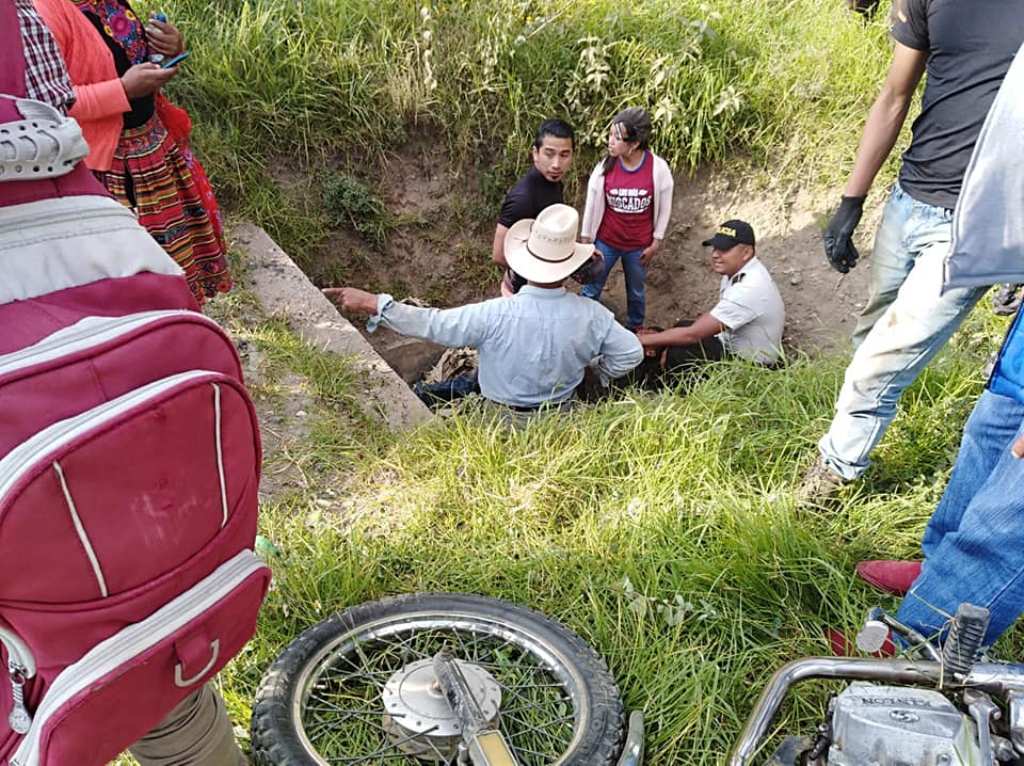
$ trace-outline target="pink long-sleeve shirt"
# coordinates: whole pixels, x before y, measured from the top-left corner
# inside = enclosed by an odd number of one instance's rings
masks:
[[[90,170],[105,171],[110,169],[114,153],[123,129],[123,114],[130,110],[129,102],[117,72],[113,56],[98,32],[69,0],[32,0],[39,14],[50,28],[60,48],[71,77],[76,99],[70,113],[80,124],[91,151],[85,161]]]

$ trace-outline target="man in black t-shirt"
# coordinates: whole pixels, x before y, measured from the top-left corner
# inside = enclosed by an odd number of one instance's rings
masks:
[[[540,212],[550,205],[563,202],[562,179],[572,163],[574,148],[574,131],[568,123],[558,119],[548,119],[540,125],[531,151],[532,167],[507,193],[503,201],[493,240],[492,260],[504,268],[501,291],[503,297],[508,297],[518,292],[527,281],[510,269],[505,259],[504,248],[507,231],[517,222],[524,219],[535,219]],[[433,383],[418,382],[413,388],[416,393],[429,407],[457,400],[479,391],[476,371]]]
[[[574,150],[574,132],[571,126],[562,120],[550,119],[540,124],[531,152],[533,167],[509,190],[504,199],[493,239],[492,259],[506,270],[502,283],[502,294],[507,296],[515,293],[526,283],[507,267],[504,254],[504,243],[508,229],[519,220],[536,218],[541,211],[550,205],[563,202],[563,192],[562,179],[572,163]]]
[[[853,335],[855,353],[847,371],[830,429],[819,443],[820,457],[805,477],[797,498],[802,502],[820,500],[844,483],[859,478],[869,465],[869,456],[894,417],[900,396],[951,336],[987,288],[959,288],[940,293],[944,263],[952,238],[952,215],[971,154],[989,108],[1024,37],[1024,2],[1019,0],[894,0],[892,26],[895,48],[887,79],[869,114],[841,204],[824,233],[825,253],[833,267],[846,274],[859,258],[852,240],[868,190],[899,136],[920,78],[927,73],[921,113],[913,125],[913,136],[875,238],[870,295]]]

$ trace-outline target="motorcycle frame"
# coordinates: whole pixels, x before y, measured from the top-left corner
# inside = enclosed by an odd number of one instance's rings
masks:
[[[760,696],[728,761],[729,766],[752,766],[754,757],[759,750],[771,724],[789,691],[795,685],[810,679],[858,680],[937,688],[941,690],[977,689],[1002,698],[1009,704],[1011,741],[1018,752],[1024,753],[1024,664],[977,663],[965,679],[954,680],[940,662],[857,658],[810,657],[791,662],[779,669],[771,678]]]

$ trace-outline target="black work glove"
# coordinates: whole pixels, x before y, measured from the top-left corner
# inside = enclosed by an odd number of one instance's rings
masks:
[[[867,17],[873,16],[879,4],[879,0],[847,0],[847,4],[850,9],[859,13]]]
[[[852,241],[852,236],[862,216],[865,197],[853,197],[843,196],[840,206],[830,221],[824,233],[824,245],[826,257],[833,268],[844,274],[849,272],[856,264],[859,254]]]

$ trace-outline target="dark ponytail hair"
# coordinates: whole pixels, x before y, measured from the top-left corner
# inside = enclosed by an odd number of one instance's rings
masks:
[[[640,107],[630,107],[619,112],[612,120],[611,125],[621,125],[623,129],[625,140],[629,142],[637,142],[639,150],[648,150],[650,139],[653,130],[651,120],[646,110]],[[603,163],[603,174],[607,174],[614,166],[615,158],[608,154]]]

